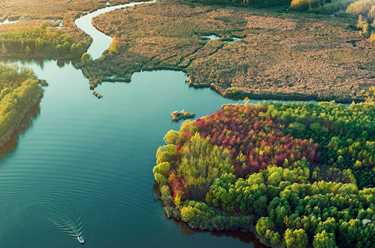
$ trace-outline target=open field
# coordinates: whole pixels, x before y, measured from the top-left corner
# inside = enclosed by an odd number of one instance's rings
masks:
[[[335,17],[286,11],[282,8],[266,9],[252,9],[229,7],[216,7],[187,3],[179,3],[168,1],[160,1],[124,10],[119,10],[96,17],[93,21],[96,27],[108,35],[116,37],[119,48],[119,53],[106,54],[99,60],[83,65],[85,75],[92,79],[129,81],[132,73],[141,70],[164,69],[182,70],[188,72],[190,85],[196,87],[211,87],[226,97],[242,97],[305,100],[334,100],[342,102],[349,102],[363,99],[358,92],[362,89],[367,89],[373,84],[375,76],[375,60],[374,51],[375,45],[357,33],[355,19]],[[212,34],[219,36],[220,40],[207,41],[203,36]],[[224,41],[232,37],[246,38],[232,43]]]

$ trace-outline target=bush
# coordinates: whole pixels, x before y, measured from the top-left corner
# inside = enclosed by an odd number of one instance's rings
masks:
[[[81,61],[85,63],[93,60],[92,59],[92,58],[90,54],[86,53],[84,53],[81,58]]]
[[[291,4],[291,8],[298,10],[306,10],[310,8],[311,10],[311,8],[319,6],[321,2],[319,1],[321,0],[292,0]]]
[[[357,15],[362,14],[366,14],[370,9],[374,4],[375,6],[375,0],[360,0],[349,5],[346,12],[349,14],[356,16]]]

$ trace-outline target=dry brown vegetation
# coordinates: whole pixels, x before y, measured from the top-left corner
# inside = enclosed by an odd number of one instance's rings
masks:
[[[93,22],[98,29],[118,39],[119,53],[105,54],[101,59],[83,65],[85,74],[93,79],[128,81],[134,71],[157,69],[167,69],[182,70],[188,72],[190,85],[197,87],[211,87],[223,95],[230,97],[243,97],[306,100],[334,100],[344,102],[361,99],[362,95],[356,95],[362,89],[367,89],[374,84],[375,68],[374,44],[361,37],[355,29],[355,20],[294,12],[289,14],[269,11],[228,7],[224,8],[163,1],[124,10],[118,10],[95,18]],[[202,36],[212,34],[220,36],[222,40],[206,41]],[[223,41],[233,36],[247,38],[243,41],[230,43]]]
[[[243,97],[248,96],[254,98],[335,100],[346,102],[362,98],[356,92],[362,89],[367,89],[374,83],[375,73],[374,44],[370,43],[355,30],[355,20],[301,13],[280,13],[270,10],[259,10],[229,7],[214,7],[197,4],[178,3],[162,0],[158,2],[116,11],[94,18],[94,25],[100,30],[116,38],[119,52],[106,53],[101,59],[81,65],[84,74],[97,83],[102,80],[129,81],[133,72],[142,70],[169,69],[186,71],[189,75],[189,84],[196,87],[211,87],[227,97]],[[0,1],[0,19],[20,20],[15,26],[39,26],[43,21],[56,26],[56,20],[63,20],[65,32],[69,33],[76,40],[82,42],[85,48],[90,44],[90,38],[74,26],[74,19],[83,14],[105,6],[107,1],[71,0],[12,0]],[[202,36],[213,34],[220,36],[221,40],[207,41]],[[224,41],[233,36],[247,39],[230,43]],[[130,0],[112,0],[111,4],[125,3]],[[9,25],[0,26],[0,31]]]

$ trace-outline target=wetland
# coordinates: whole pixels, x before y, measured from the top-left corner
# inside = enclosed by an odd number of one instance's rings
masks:
[[[52,0],[42,5],[42,1],[35,1],[35,9],[28,9],[29,0],[18,6],[14,1],[8,1],[2,15],[4,20],[15,20],[15,28],[30,25],[38,26],[48,20],[50,26],[60,27],[93,56],[94,60],[76,61],[17,59],[5,58],[4,62],[31,67],[38,78],[46,79],[49,85],[39,106],[34,106],[21,123],[21,131],[15,133],[3,147],[0,164],[1,222],[0,242],[7,247],[40,247],[52,244],[56,247],[70,247],[78,244],[75,236],[82,235],[89,247],[174,247],[230,247],[263,247],[252,234],[222,232],[239,228],[200,228],[221,231],[205,232],[195,230],[201,223],[188,212],[205,206],[193,201],[181,203],[168,199],[168,206],[180,206],[184,213],[182,220],[189,224],[166,218],[174,216],[174,207],[167,209],[163,198],[164,213],[157,199],[158,188],[151,172],[155,164],[155,152],[163,143],[163,136],[170,129],[179,130],[181,125],[170,120],[170,113],[177,109],[188,109],[199,117],[208,115],[220,109],[223,104],[233,104],[239,101],[222,97],[241,98],[248,96],[255,99],[363,101],[366,96],[365,91],[373,85],[374,72],[373,45],[363,36],[359,36],[355,27],[355,18],[336,18],[308,13],[287,12],[283,6],[272,10],[202,5],[198,3],[161,1],[146,4],[136,3],[120,7],[106,6],[125,2],[116,2],[62,1],[47,14],[44,9],[57,2]],[[374,174],[367,167],[372,164],[371,137],[361,154],[354,153],[339,163],[356,168],[355,174],[360,188],[372,185],[367,182]],[[287,135],[287,141],[292,144],[291,160],[307,155],[310,163],[316,162],[316,148],[312,141],[294,140]],[[219,197],[214,188],[207,202],[230,212],[239,207],[234,203],[230,205]],[[252,168],[267,169],[264,156],[246,165],[236,164],[236,176]],[[362,105],[352,105],[350,111],[339,105],[337,110],[343,113],[353,111],[354,122],[360,119],[367,123],[373,117],[363,117]],[[318,140],[326,135],[316,136],[320,131],[330,128],[336,132],[336,126],[326,123],[314,134],[315,126],[302,114],[309,131],[306,135]],[[315,171],[318,178],[323,178],[325,174],[339,175],[342,183],[355,183],[352,174],[338,174],[336,169],[328,173]],[[278,226],[269,236],[257,231],[264,243],[271,244],[282,228]],[[258,112],[269,112],[264,106],[275,106],[274,102],[258,105],[250,117],[259,120]],[[266,174],[267,187],[285,187],[271,181],[271,174],[280,169],[270,168]],[[275,136],[280,138],[277,131],[283,130],[289,122],[281,110],[277,116],[285,125],[278,124]],[[290,105],[277,104],[278,110],[290,106],[297,109],[319,108],[308,105],[290,103]],[[198,186],[190,181],[195,201],[204,199]],[[255,218],[249,217],[240,223],[253,231],[255,224],[247,225]],[[342,143],[338,142],[327,156],[333,159]],[[235,176],[226,174],[216,186],[227,180],[234,184]],[[309,153],[298,153],[298,142],[302,142]],[[359,190],[348,184],[350,196],[355,197]],[[289,126],[287,131],[301,136],[298,127]],[[266,203],[263,196],[256,200],[259,206]],[[205,118],[195,121],[205,129]],[[303,175],[297,181],[301,184],[310,177]],[[272,161],[278,165],[283,162],[274,156]],[[203,182],[205,194],[209,191],[207,182]],[[259,226],[266,224],[269,219],[261,219]],[[238,222],[238,216],[233,216],[231,224]],[[294,220],[289,223],[297,228],[299,224]],[[345,122],[338,121],[337,130],[342,123],[346,131]],[[94,95],[87,89],[97,87]],[[365,158],[360,164],[352,160]],[[3,32],[8,28],[3,24],[0,28]],[[261,171],[251,178],[261,177]],[[222,172],[233,172],[229,167]],[[352,139],[353,132],[346,135]],[[256,100],[246,102],[257,104]],[[364,131],[361,137],[367,139]],[[327,146],[328,141],[320,141]]]

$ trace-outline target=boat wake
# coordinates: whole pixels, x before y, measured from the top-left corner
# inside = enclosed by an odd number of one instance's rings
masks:
[[[78,236],[82,236],[83,238],[83,226],[81,218],[78,213],[73,213],[75,214],[71,216],[67,216],[62,214],[58,212],[51,212],[47,219],[66,233],[71,236],[77,238]]]
[[[49,200],[42,201],[38,203],[39,207],[43,209],[46,214],[46,217],[48,221],[68,235],[76,238],[79,236],[83,236],[84,231],[83,228],[83,223],[81,217],[77,211],[72,211],[72,209],[76,209],[65,201],[57,200],[58,201],[53,201]]]

